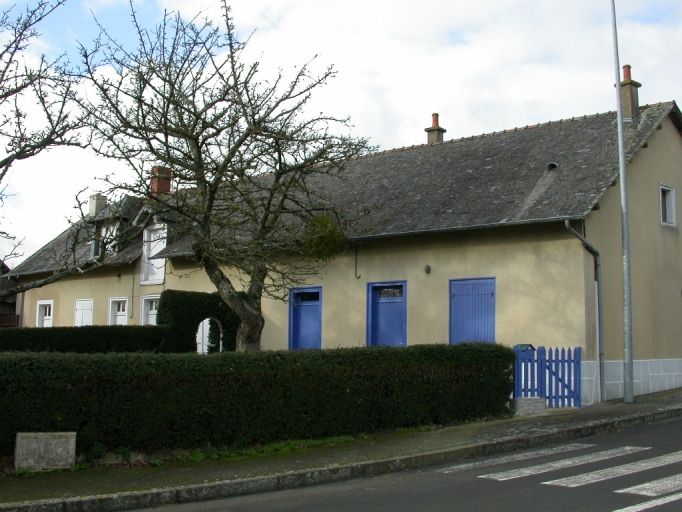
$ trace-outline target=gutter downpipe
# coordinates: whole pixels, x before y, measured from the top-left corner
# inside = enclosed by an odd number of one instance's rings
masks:
[[[601,264],[600,254],[597,249],[578,232],[572,227],[569,220],[565,220],[565,228],[582,242],[585,249],[592,254],[594,261],[594,270],[597,289],[597,352],[599,385],[599,394],[598,403],[603,402],[604,392],[604,350],[602,289]]]

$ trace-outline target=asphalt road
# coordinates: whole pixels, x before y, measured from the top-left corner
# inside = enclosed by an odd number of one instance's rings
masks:
[[[682,417],[599,436],[587,438],[575,442],[494,456],[472,459],[455,465],[437,466],[417,470],[312,487],[174,506],[163,508],[169,512],[212,511],[244,512],[265,511],[352,511],[449,511],[464,512],[497,511],[550,512],[603,511],[636,512],[642,510],[669,512],[682,510]]]

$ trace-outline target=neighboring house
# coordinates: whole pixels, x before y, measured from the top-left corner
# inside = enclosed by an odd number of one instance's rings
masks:
[[[616,115],[610,112],[444,142],[436,114],[426,144],[389,151],[350,161],[340,182],[320,179],[315,186],[360,220],[350,248],[330,263],[303,288],[291,290],[289,303],[264,299],[265,326],[262,337],[263,349],[314,348],[478,341],[582,348],[584,352],[582,393],[585,404],[598,400],[598,319],[602,317],[605,352],[605,398],[623,397],[623,332],[621,230]],[[638,107],[638,82],[624,81],[634,324],[635,394],[682,386],[682,298],[682,242],[677,215],[682,179],[682,114],[674,102]],[[51,325],[73,325],[86,319],[88,307],[95,324],[117,323],[123,307],[127,323],[154,323],[156,299],[163,289],[213,291],[208,279],[187,256],[185,239],[161,249],[163,224],[146,224],[145,237],[100,268],[27,293],[22,313],[25,325],[46,325],[48,306]],[[597,312],[594,259],[566,223],[600,251],[603,277],[603,311]],[[25,280],[32,273],[49,271],[49,265],[40,265],[42,249],[12,273]]]
[[[0,327],[13,327],[17,326],[19,322],[19,318],[16,312],[16,296],[9,296],[7,297],[0,297]],[[0,260],[0,291],[8,290],[14,287],[17,280],[15,277],[11,277],[7,275],[10,271],[9,267],[4,262]]]

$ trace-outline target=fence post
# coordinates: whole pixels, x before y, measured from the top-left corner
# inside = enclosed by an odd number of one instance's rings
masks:
[[[547,366],[546,347],[539,347],[537,353],[537,368],[538,376],[537,380],[538,396],[547,399],[547,371],[546,364]]]

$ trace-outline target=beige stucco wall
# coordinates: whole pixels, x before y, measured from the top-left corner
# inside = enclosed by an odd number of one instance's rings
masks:
[[[355,276],[355,258],[352,250],[332,262],[319,277],[310,280],[309,284],[323,287],[323,348],[358,346],[366,346],[367,305],[368,283],[402,280],[407,282],[407,345],[426,343],[446,343],[449,339],[449,283],[451,279],[486,277],[496,277],[496,340],[509,346],[521,343],[554,346],[585,346],[590,311],[585,302],[584,256],[582,246],[559,225],[487,230],[438,235],[427,235],[363,242],[358,251],[358,280]],[[288,305],[267,299],[263,307],[267,319],[263,335],[263,349],[283,349],[288,347]],[[424,265],[431,265],[431,274],[425,274]]]
[[[496,281],[496,341],[509,346],[521,343],[550,346],[579,346],[586,349],[585,359],[590,359],[594,335],[594,316],[592,260],[579,241],[567,232],[561,223],[503,228],[434,235],[423,235],[363,242],[359,247],[356,279],[354,250],[350,249],[327,265],[320,274],[309,281],[309,285],[323,287],[323,348],[358,346],[366,346],[367,302],[368,282],[407,281],[407,345],[425,343],[447,343],[449,339],[449,292],[451,279],[494,277]],[[36,300],[54,299],[54,326],[73,325],[75,299],[93,299],[95,324],[108,324],[108,302],[110,297],[127,297],[129,301],[129,324],[139,324],[142,296],[158,294],[166,288],[196,291],[215,291],[206,275],[191,262],[174,259],[166,264],[166,277],[163,285],[140,286],[139,261],[133,265],[99,269],[26,293],[23,325],[35,326]],[[263,308],[266,321],[262,339],[263,349],[288,349],[289,304],[271,299],[264,299]],[[432,268],[428,275],[424,270],[425,264]]]
[[[29,327],[36,327],[37,301],[53,300],[53,326],[74,326],[75,300],[88,299],[93,300],[93,325],[107,325],[109,321],[109,298],[124,298],[128,300],[128,325],[140,324],[142,297],[150,295],[159,295],[167,285],[140,285],[140,260],[138,259],[134,264],[111,267],[101,267],[80,275],[69,276],[55,283],[25,292],[22,309],[20,313],[22,326]],[[22,282],[38,277],[46,277],[38,275],[22,277]]]
[[[682,137],[668,118],[648,141],[648,147],[641,149],[628,166],[628,200],[630,227],[634,359],[682,358],[682,269],[681,265],[682,249],[681,223],[682,205]],[[608,189],[600,202],[600,209],[590,213],[586,220],[586,235],[602,254],[604,285],[605,359],[623,360],[622,254],[619,185]],[[677,220],[676,228],[661,224],[660,194],[659,187],[660,183],[675,187]]]

